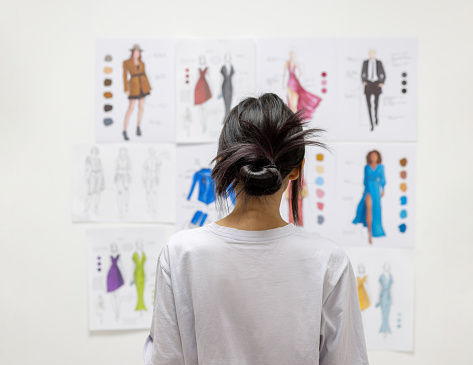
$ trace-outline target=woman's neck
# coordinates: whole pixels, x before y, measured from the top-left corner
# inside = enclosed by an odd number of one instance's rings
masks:
[[[216,222],[219,225],[242,230],[255,231],[272,229],[282,227],[288,224],[280,215],[280,207],[283,191],[285,190],[281,189],[280,191],[270,196],[256,197],[248,197],[241,194],[237,196],[235,206],[232,212],[224,218]]]

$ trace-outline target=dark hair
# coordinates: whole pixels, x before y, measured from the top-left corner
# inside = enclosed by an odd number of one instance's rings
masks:
[[[371,154],[376,154],[377,158],[377,164],[381,164],[382,162],[382,158],[380,152],[376,150],[369,151],[366,157],[366,159],[368,166],[371,163],[370,158]]]
[[[215,192],[218,198],[225,199],[231,194],[239,194],[243,191],[249,196],[263,196],[275,194],[282,186],[283,181],[293,169],[301,166],[305,153],[305,145],[314,145],[326,148],[324,143],[308,138],[316,136],[324,130],[312,128],[307,130],[303,128],[306,124],[302,111],[295,113],[275,94],[268,93],[262,95],[258,98],[250,97],[245,99],[232,109],[226,118],[219,140],[217,155],[214,159],[215,165],[212,171],[212,177],[215,183]],[[300,176],[291,183],[291,192],[290,196],[293,219],[295,224],[299,223],[298,206],[298,200],[301,188],[302,170]],[[240,191],[235,192],[236,187],[241,187]]]

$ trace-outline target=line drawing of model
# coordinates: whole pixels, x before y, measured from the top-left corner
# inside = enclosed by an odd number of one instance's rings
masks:
[[[289,54],[290,58],[285,64],[283,72],[282,87],[287,90],[287,102],[289,107],[293,112],[297,112],[299,110],[303,110],[303,117],[311,120],[315,110],[323,99],[309,92],[302,87],[299,81],[302,75],[299,65],[295,61],[295,52],[291,51]],[[286,84],[286,73],[288,73],[289,77]],[[296,70],[299,75],[296,75]]]
[[[158,198],[158,189],[160,177],[160,171],[162,163],[160,159],[156,156],[156,150],[151,146],[148,151],[148,155],[143,166],[143,170],[142,179],[146,193],[148,209],[148,213],[154,216],[157,212]]]
[[[362,72],[361,76],[368,109],[372,132],[374,129],[374,125],[378,126],[378,110],[379,98],[386,79],[386,76],[382,62],[375,58],[376,51],[373,49],[369,49],[369,59],[364,61],[362,67]],[[373,122],[371,99],[372,94],[374,97],[374,113],[375,125]]]
[[[130,49],[131,53],[130,58],[123,62],[123,68],[124,90],[129,100],[128,108],[125,115],[123,134],[124,141],[130,140],[127,134],[127,128],[131,114],[135,105],[137,99],[138,101],[138,114],[136,134],[137,136],[141,136],[141,131],[140,126],[144,110],[144,101],[146,96],[150,94],[151,89],[145,70],[145,65],[141,60],[141,55],[143,51],[137,43]]]
[[[301,191],[298,198],[298,207],[297,207],[299,218],[299,226],[303,226],[303,199],[307,197],[308,196],[308,192],[307,185],[305,179],[303,175],[301,175]],[[286,192],[286,198],[288,199],[289,211],[289,223],[294,223],[294,220],[291,206],[292,196],[292,182],[290,179],[289,182]]]
[[[226,117],[230,111],[232,102],[233,93],[233,89],[232,78],[235,73],[234,68],[232,64],[232,58],[231,53],[227,52],[224,57],[224,64],[221,69],[221,74],[223,75],[222,90],[222,94],[224,102],[225,109],[224,122]]]
[[[87,188],[87,193],[85,201],[84,213],[88,214],[91,205],[93,205],[95,215],[98,214],[99,210],[100,199],[101,193],[105,189],[105,185],[103,172],[103,168],[101,160],[99,157],[99,150],[95,145],[91,150],[89,156],[86,157],[85,168],[85,173]]]
[[[119,262],[120,256],[117,244],[113,242],[110,247],[111,251],[110,260],[111,258],[111,265],[108,272],[107,277],[107,292],[111,294],[111,298],[112,308],[114,312],[116,321],[120,316],[120,302],[118,290],[120,288],[124,285],[124,281],[122,273],[124,268],[120,268],[121,264]]]
[[[104,301],[102,295],[99,295],[95,304],[96,314],[101,324],[103,324],[103,315],[105,311]]]
[[[379,333],[383,333],[386,335],[392,333],[389,324],[389,316],[392,303],[391,288],[393,282],[393,278],[392,278],[390,265],[387,261],[383,266],[383,273],[379,276],[379,281],[381,288],[379,296],[379,300],[375,307],[380,307],[382,315],[382,322],[381,327]]]
[[[372,238],[386,236],[382,224],[382,218],[381,199],[384,195],[386,181],[385,178],[384,165],[382,165],[382,161],[381,154],[376,150],[371,150],[366,157],[366,164],[364,170],[364,190],[363,195],[357,207],[356,216],[352,223],[355,224],[361,223],[368,228],[369,238],[369,243],[372,244]]]
[[[133,254],[132,259],[135,265],[134,276],[134,284],[136,285],[137,295],[137,303],[134,311],[146,311],[147,309],[145,305],[143,296],[146,279],[144,267],[144,264],[146,260],[146,256],[143,249],[143,243],[140,239],[136,243],[136,250]]]
[[[119,153],[116,164],[115,182],[117,189],[117,202],[119,214],[121,216],[128,211],[129,207],[129,187],[131,183],[131,160],[128,151],[124,146],[119,149]]]
[[[357,286],[358,296],[359,298],[361,311],[365,310],[366,309],[370,306],[370,302],[368,294],[365,288],[365,285],[367,278],[365,267],[361,262],[358,266]]]
[[[199,78],[196,84],[194,92],[194,105],[198,106],[202,127],[203,133],[205,133],[207,129],[207,114],[206,107],[205,103],[212,97],[212,93],[209,85],[208,78],[209,77],[208,72],[207,62],[205,56],[201,55],[199,58],[199,66],[198,70],[199,74]]]

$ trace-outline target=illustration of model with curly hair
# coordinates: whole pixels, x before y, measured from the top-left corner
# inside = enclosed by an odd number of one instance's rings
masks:
[[[315,110],[321,102],[321,98],[309,92],[302,87],[299,80],[301,78],[302,74],[299,64],[295,62],[295,52],[291,50],[289,59],[285,64],[283,74],[283,88],[287,88],[287,101],[288,105],[293,112],[297,112],[299,110],[303,110],[304,118],[311,119]],[[289,77],[286,84],[286,73],[288,73]],[[295,74],[297,70],[298,75]]]
[[[127,128],[131,114],[138,99],[138,116],[136,132],[137,136],[141,136],[141,131],[140,126],[143,115],[145,97],[150,94],[151,89],[145,70],[145,65],[141,59],[142,50],[139,45],[135,44],[131,50],[130,48],[131,53],[130,58],[123,62],[123,68],[124,90],[129,99],[129,103],[124,122],[123,137],[125,141],[129,140],[127,133]]]
[[[381,204],[381,199],[384,195],[384,189],[386,182],[384,168],[382,161],[381,155],[376,149],[368,153],[366,157],[366,165],[364,169],[364,190],[363,195],[358,205],[355,219],[353,220],[353,224],[361,223],[368,228],[369,238],[369,243],[372,244],[372,238],[386,236],[382,225]]]

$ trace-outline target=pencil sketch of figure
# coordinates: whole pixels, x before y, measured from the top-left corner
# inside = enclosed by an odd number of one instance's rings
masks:
[[[111,252],[110,257],[111,262],[107,276],[107,291],[111,296],[111,301],[113,310],[115,315],[115,319],[118,319],[120,316],[120,305],[119,290],[124,284],[123,272],[123,268],[120,261],[120,254],[116,243],[112,243],[110,247]]]
[[[92,204],[94,209],[94,213],[97,214],[98,212],[100,200],[100,196],[105,187],[102,163],[99,157],[99,149],[94,146],[91,150],[89,156],[86,157],[85,170],[86,181],[87,187],[87,193],[85,201],[85,212],[87,215]]]
[[[128,151],[125,147],[120,147],[119,153],[116,164],[115,182],[117,189],[117,202],[119,214],[122,215],[127,212],[129,208],[129,187],[131,183],[131,160]]]
[[[99,295],[95,304],[96,314],[102,325],[103,323],[103,316],[105,311],[105,307],[104,302],[102,295]]]
[[[382,316],[382,323],[379,332],[380,333],[384,334],[385,338],[388,334],[392,333],[390,328],[389,321],[389,316],[392,303],[391,287],[393,283],[393,278],[391,272],[391,268],[389,262],[386,262],[383,266],[383,272],[379,278],[379,281],[381,288],[379,295],[379,300],[375,307],[380,307]]]
[[[205,133],[207,129],[207,119],[206,102],[212,98],[212,93],[209,85],[208,78],[209,77],[208,72],[209,70],[205,56],[199,56],[199,66],[198,70],[199,74],[199,78],[195,86],[194,93],[194,105],[198,107],[200,115],[202,126],[203,133]]]
[[[369,53],[369,59],[364,61],[362,67],[362,74],[361,76],[368,109],[371,126],[371,131],[373,131],[375,125],[378,126],[378,111],[379,97],[381,94],[386,78],[385,70],[381,61],[375,58],[376,51],[370,48]],[[371,96],[374,96],[374,119],[372,113]]]
[[[143,173],[142,178],[144,186],[146,191],[148,208],[148,214],[155,215],[157,211],[158,196],[158,189],[160,174],[160,170],[162,162],[156,154],[156,150],[151,146],[148,151],[148,156],[143,166]]]
[[[222,94],[225,108],[225,112],[224,121],[229,112],[230,112],[233,94],[233,89],[232,78],[235,72],[232,64],[232,60],[231,53],[226,53],[224,57],[224,64],[221,69],[221,73],[223,77],[222,88]]]

